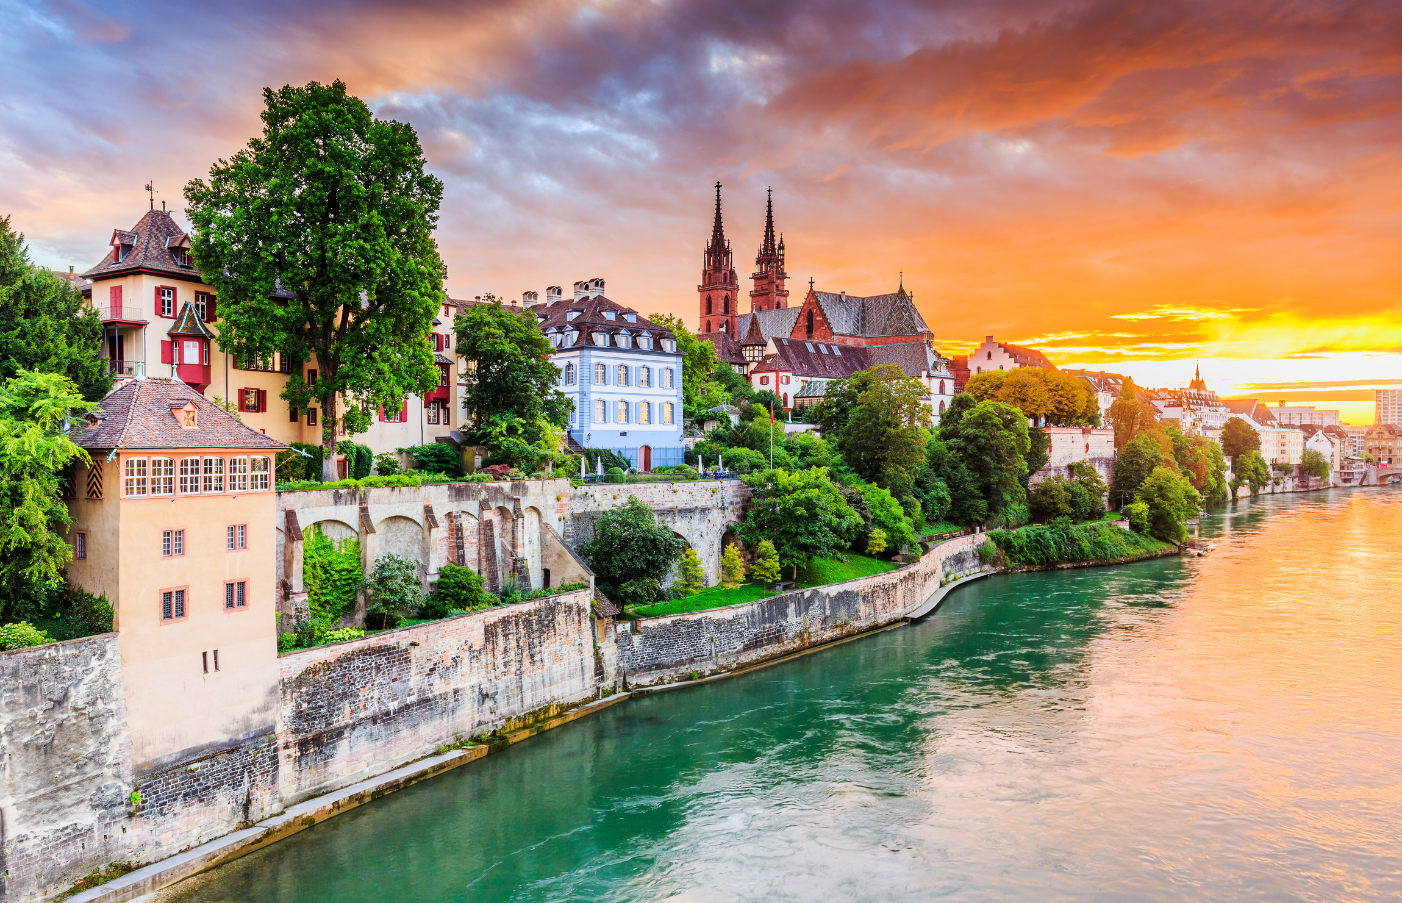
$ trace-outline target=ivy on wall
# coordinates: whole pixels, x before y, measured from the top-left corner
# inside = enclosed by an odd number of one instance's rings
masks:
[[[308,602],[312,620],[330,626],[354,609],[357,593],[364,580],[358,540],[351,536],[336,542],[327,537],[319,526],[314,526],[304,543],[304,580],[308,595]]]

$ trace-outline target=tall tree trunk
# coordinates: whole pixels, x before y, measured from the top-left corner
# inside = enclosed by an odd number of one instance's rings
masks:
[[[321,411],[323,428],[323,463],[322,478],[323,482],[336,482],[339,478],[336,463],[336,435],[339,422],[335,393],[329,391],[321,401],[322,407]]]

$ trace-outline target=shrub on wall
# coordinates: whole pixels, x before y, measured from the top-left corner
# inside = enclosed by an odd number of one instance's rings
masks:
[[[26,622],[21,621],[0,626],[0,650],[9,650],[44,644],[52,641],[45,633],[35,628]]]
[[[389,554],[378,559],[370,576],[365,582],[369,593],[369,604],[367,608],[367,623],[374,615],[374,620],[381,621],[380,626],[389,627],[419,608],[423,601],[421,583],[414,561],[400,556]]]
[[[398,449],[398,451],[410,455],[416,469],[433,473],[441,473],[456,476],[463,474],[461,455],[456,446],[445,443],[431,443]]]
[[[1064,518],[1044,526],[1030,526],[1015,530],[994,530],[987,533],[988,538],[1011,564],[1034,567],[1044,567],[1058,564],[1117,560],[1164,549],[1165,545],[1143,534],[1123,530],[1112,523],[1100,522],[1074,525]]]
[[[443,618],[455,612],[466,611],[493,604],[496,599],[486,591],[482,577],[470,569],[447,563],[442,568],[433,592],[420,607],[420,616],[427,618]]]
[[[328,628],[354,608],[357,593],[363,582],[360,547],[357,538],[349,537],[334,543],[318,526],[314,526],[304,541],[304,582],[307,588],[309,609],[314,622],[319,622]]]

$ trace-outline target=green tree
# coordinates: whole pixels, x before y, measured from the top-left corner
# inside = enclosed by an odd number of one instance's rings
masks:
[[[514,312],[504,309],[499,299],[488,293],[481,303],[460,312],[455,322],[457,354],[470,363],[464,378],[463,404],[475,440],[499,452],[507,435],[529,446],[541,442],[547,425],[559,429],[567,428],[572,404],[558,388],[559,370],[550,359],[554,349],[529,310]],[[521,425],[515,435],[484,429],[490,424],[499,428],[508,422]]]
[[[773,584],[781,580],[781,563],[776,548],[770,540],[764,539],[758,544],[755,561],[751,569],[751,578],[763,584]]]
[[[1093,388],[1086,382],[1068,374],[1031,367],[1023,367],[1008,371],[991,371],[974,375],[964,389],[978,401],[998,401],[1017,407],[1029,418],[1040,424],[1060,426],[1090,425],[1098,421],[1098,409]]]
[[[96,405],[83,399],[76,385],[66,375],[21,370],[0,389],[0,622],[32,616],[35,596],[63,584],[65,567],[73,552],[60,534],[72,521],[61,497],[61,477],[71,463],[90,464],[90,457],[64,433],[64,421],[94,410]]]
[[[0,218],[0,383],[16,378],[22,370],[62,374],[71,380],[85,399],[95,402],[110,390],[113,381],[102,357],[102,327],[96,312],[85,304],[81,293],[66,280],[30,263],[23,235],[12,231],[9,217]]]
[[[1331,465],[1327,457],[1316,449],[1305,449],[1302,454],[1300,465],[1301,472],[1322,481],[1328,481],[1331,470]]]
[[[1028,491],[1028,504],[1031,515],[1045,523],[1060,517],[1073,517],[1077,511],[1069,485],[1070,481],[1060,475],[1055,475],[1033,485]]]
[[[870,512],[872,528],[871,532],[882,531],[884,539],[884,546],[899,551],[915,540],[915,529],[913,523],[906,515],[900,503],[890,491],[874,484],[861,487],[862,494]]]
[[[433,237],[443,184],[430,173],[412,126],[378,119],[339,82],[264,90],[263,136],[211,169],[209,181],[192,180],[186,187],[187,212],[194,227],[192,250],[204,278],[220,294],[218,343],[241,360],[269,361],[276,351],[296,362],[280,396],[296,409],[319,401],[324,449],[323,480],[336,480],[334,445],[340,429],[352,434],[366,431],[378,407],[398,409],[407,394],[424,394],[439,383],[429,339],[434,317],[443,301],[444,268]],[[303,362],[315,361],[317,378],[308,385]]]
[[[682,595],[687,596],[694,595],[704,589],[704,571],[699,556],[694,549],[688,546],[682,554],[680,561],[680,570],[679,577],[677,582]]]
[[[1185,522],[1198,514],[1202,506],[1201,496],[1184,477],[1165,466],[1158,466],[1140,485],[1134,501],[1146,504],[1148,521],[1147,534],[1167,542],[1182,543],[1187,537]]]
[[[1108,415],[1115,433],[1115,447],[1117,452],[1122,451],[1133,440],[1148,433],[1159,431],[1158,411],[1152,404],[1138,399],[1133,381],[1127,377],[1123,381],[1119,397],[1111,404]]]
[[[683,356],[683,400],[685,417],[695,419],[699,413],[699,402],[706,393],[706,386],[717,366],[714,349],[709,342],[701,341],[687,329],[681,319],[669,314],[650,315],[647,319],[671,332],[677,341],[678,350]]]
[[[1232,417],[1227,420],[1222,429],[1219,440],[1224,455],[1233,461],[1233,470],[1237,470],[1237,458],[1248,452],[1254,451],[1259,452],[1261,445],[1260,435],[1250,424],[1240,417]]]
[[[922,502],[926,515],[932,523],[946,517],[959,526],[985,522],[988,515],[988,504],[975,477],[968,470],[959,456],[952,454],[940,437],[930,439],[926,448],[926,467],[923,477],[918,476],[915,491]],[[942,421],[939,435],[944,436],[948,424]],[[957,395],[953,401],[958,402],[967,396]],[[950,411],[956,407],[951,403]],[[944,504],[942,511],[940,505],[943,500]]]
[[[1271,483],[1272,478],[1268,464],[1257,450],[1248,450],[1241,453],[1236,459],[1234,469],[1235,477],[1232,484],[1234,497],[1237,489],[1244,483],[1249,485],[1251,495],[1255,496],[1267,485]]]
[[[1112,479],[1109,490],[1112,506],[1127,504],[1136,493],[1143,482],[1156,468],[1167,465],[1171,460],[1154,436],[1141,435],[1128,443],[1116,457]]]
[[[365,582],[369,598],[367,613],[377,615],[386,627],[416,611],[423,602],[422,583],[417,573],[415,561],[390,553],[377,559],[371,574]]]
[[[883,530],[877,528],[870,532],[866,552],[869,555],[878,555],[887,548],[886,535]]]
[[[744,581],[746,570],[735,543],[727,543],[722,557],[721,572],[721,586],[728,590],[738,588]]]
[[[600,515],[595,521],[593,539],[579,548],[580,553],[596,575],[596,582],[610,599],[622,607],[655,602],[661,595],[661,580],[672,568],[687,546],[686,541],[656,519],[652,510],[635,496],[630,496],[626,504]]]
[[[1030,438],[1026,418],[1021,410],[1001,402],[985,401],[973,405],[951,422],[942,421],[938,434],[949,452],[958,459],[978,487],[978,494],[986,503],[986,516],[995,515],[1024,500],[1023,478],[1026,474],[1026,456],[1030,448]]]
[[[486,605],[493,600],[487,591],[482,577],[470,569],[446,562],[440,570],[438,579],[430,595],[420,608],[420,615],[430,618],[443,618],[456,611],[469,611]]]
[[[792,472],[774,469],[743,478],[753,491],[751,503],[740,529],[740,537],[747,545],[756,545],[767,538],[773,543],[783,566],[793,566],[796,577],[797,567],[817,557],[832,557],[840,555],[848,548],[862,526],[862,520],[846,502],[823,468]]]
[[[926,391],[919,381],[906,377],[899,367],[887,364],[861,371],[848,380],[837,380],[827,385],[824,401],[814,413],[826,436],[831,437],[846,463],[865,481],[878,484],[902,500],[911,495],[918,467],[923,463],[929,415]]]
[[[1051,440],[1050,435],[1043,429],[1031,426],[1028,431],[1029,441],[1028,451],[1024,457],[1026,464],[1026,471],[1024,477],[1024,481],[1042,469],[1048,463]]]
[[[1067,466],[1069,478],[1085,492],[1085,506],[1074,515],[1080,519],[1100,518],[1105,512],[1105,501],[1107,486],[1094,466],[1087,461],[1076,461]]]

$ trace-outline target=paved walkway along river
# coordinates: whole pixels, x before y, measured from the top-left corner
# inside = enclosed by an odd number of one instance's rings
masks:
[[[1221,543],[1211,556],[1048,573],[995,576],[961,588],[927,620],[739,677],[634,700],[359,809],[163,893],[162,899],[189,901],[536,901],[929,900],[986,901],[1377,900],[1402,898],[1402,642],[1402,575],[1395,549],[1402,532],[1402,491],[1362,490],[1262,498],[1205,517],[1202,534]]]

